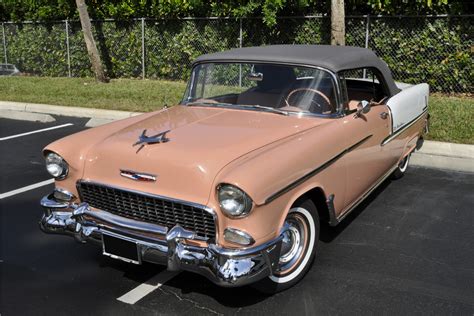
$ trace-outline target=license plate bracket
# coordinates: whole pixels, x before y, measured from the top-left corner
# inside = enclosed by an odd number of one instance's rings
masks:
[[[123,236],[117,235],[106,231],[102,231],[102,235],[103,255],[108,256],[114,259],[121,260],[130,263],[137,264],[141,264],[141,257],[140,252],[138,246],[136,242]]]

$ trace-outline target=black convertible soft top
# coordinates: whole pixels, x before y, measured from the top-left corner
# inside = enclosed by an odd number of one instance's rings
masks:
[[[395,84],[388,66],[371,50],[364,48],[348,46],[312,45],[269,45],[267,46],[239,48],[220,52],[203,55],[197,58],[193,63],[210,62],[236,62],[240,61],[255,62],[267,62],[296,64],[323,67],[336,73],[342,70],[371,67],[378,69],[384,77],[391,96],[400,91]]]

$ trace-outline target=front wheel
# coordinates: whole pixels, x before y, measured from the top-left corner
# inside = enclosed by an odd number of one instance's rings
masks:
[[[314,259],[319,239],[320,225],[318,213],[314,203],[310,200],[305,200],[291,208],[285,220],[285,225],[289,228],[285,231],[281,247],[278,266],[274,274],[254,284],[255,288],[262,292],[271,294],[285,290],[291,287],[300,281],[309,270]]]
[[[408,154],[405,158],[400,161],[397,167],[393,173],[392,176],[393,179],[399,179],[403,177],[408,167],[410,156],[412,154]]]

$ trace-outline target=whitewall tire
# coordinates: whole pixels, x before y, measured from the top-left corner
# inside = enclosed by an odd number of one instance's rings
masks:
[[[274,274],[253,285],[259,290],[266,293],[274,293],[282,291],[289,288],[299,282],[304,276],[310,268],[315,256],[319,239],[320,225],[317,209],[312,201],[308,199],[295,204],[290,210],[285,220],[285,224],[288,229],[285,231],[280,252],[280,256],[278,266]]]
[[[403,177],[406,172],[407,168],[408,170],[409,161],[411,154],[408,154],[405,158],[401,160],[392,175],[392,178],[397,179],[401,179],[399,178]]]

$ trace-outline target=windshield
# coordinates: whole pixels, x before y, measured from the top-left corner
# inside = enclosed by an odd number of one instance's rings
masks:
[[[333,79],[329,72],[320,69],[305,67],[273,64],[233,63],[204,63],[194,67],[190,83],[181,104],[206,106],[243,107],[253,110],[270,110],[276,113],[301,112],[319,114],[331,114],[337,111],[335,96],[336,91]]]

